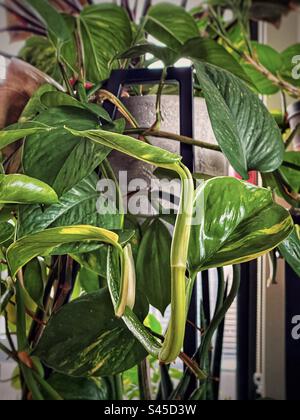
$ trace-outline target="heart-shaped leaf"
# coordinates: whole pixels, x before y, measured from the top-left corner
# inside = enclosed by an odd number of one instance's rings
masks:
[[[158,309],[163,315],[171,300],[171,280],[170,257],[172,239],[170,233],[164,224],[159,220],[155,220],[147,230],[144,235],[139,248],[136,267],[137,273],[137,281],[139,286],[148,298],[150,304]]]
[[[86,76],[89,81],[97,83],[109,77],[111,69],[110,63],[114,57],[122,51],[126,50],[131,46],[132,40],[132,33],[130,20],[124,9],[114,4],[107,3],[89,6],[84,8],[80,15],[79,20],[80,25],[79,29],[81,38],[83,43],[85,67],[87,74]]]
[[[299,277],[300,277],[300,226],[295,225],[293,231],[290,236],[281,243],[279,247],[280,252],[285,259]]]
[[[220,177],[208,181],[198,188],[195,199],[195,209],[201,220],[192,227],[189,255],[190,271],[195,272],[201,271],[211,268],[246,262],[255,259],[276,247],[290,234],[293,228],[293,222],[289,213],[282,207],[274,203],[271,191],[228,177]]]
[[[207,105],[209,114],[214,132],[219,145],[233,167],[243,178],[248,179],[248,172],[252,170],[263,172],[271,172],[279,168],[283,160],[284,146],[280,131],[275,121],[257,95],[251,92],[242,81],[229,72],[208,64],[196,63],[195,66],[197,74]]]
[[[185,11],[185,9],[171,3],[160,3],[150,8],[146,17],[146,23],[145,28],[148,33],[174,51],[178,51],[186,41],[199,35],[199,32],[195,21],[189,13]]]
[[[20,209],[19,215],[20,225],[19,223],[18,238],[51,228],[63,226],[80,225],[88,225],[101,227],[110,230],[122,229],[122,218],[118,213],[113,203],[107,202],[105,198],[97,191],[98,176],[94,173],[88,177],[81,181],[61,197],[59,202],[43,210],[38,206],[27,206]]]
[[[108,290],[103,289],[96,292],[88,294],[66,305],[56,314],[50,320],[34,353],[39,357],[50,367],[61,373],[73,376],[108,376],[120,373],[133,367],[146,357],[147,353],[126,327],[123,321],[116,318]],[[137,313],[143,321],[147,311],[138,309]]]
[[[42,113],[37,117],[36,121],[41,124],[57,128],[41,135],[38,133],[27,137],[24,147],[23,160],[24,169],[26,174],[38,178],[52,186],[60,197],[65,192],[69,190],[80,181],[90,174],[107,156],[110,152],[110,149],[83,139],[79,139],[63,128],[65,124],[69,124],[78,130],[94,128],[98,127],[98,121],[96,117],[89,112],[72,107],[62,107],[58,108],[51,108]]]
[[[31,260],[39,256],[55,255],[55,250],[61,246],[79,242],[96,242],[109,244],[118,247],[119,245],[118,241],[119,237],[114,233],[107,230],[91,226],[80,225],[78,226],[69,226],[49,229],[45,231],[33,234],[20,239],[10,246],[7,252],[7,261],[8,261],[12,276],[14,277],[19,270]]]
[[[32,204],[36,203],[43,204],[50,204],[57,203],[58,199],[57,195],[51,187],[43,182],[25,175],[17,174],[6,175],[0,174],[0,203],[3,204],[9,203],[24,204]]]

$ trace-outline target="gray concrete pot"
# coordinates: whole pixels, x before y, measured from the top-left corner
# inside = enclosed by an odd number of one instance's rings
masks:
[[[221,153],[205,150],[195,146],[195,172],[204,173],[208,175],[219,176],[228,174],[228,162]],[[153,167],[115,152],[110,156],[110,161],[115,172],[124,171],[128,171],[128,181],[137,178],[141,178],[149,182],[153,177]],[[151,127],[155,120],[155,108],[156,96],[145,96],[143,97],[132,97],[128,98],[123,101],[127,108],[134,115],[140,127]],[[213,144],[217,144],[211,125],[208,114],[205,100],[201,98],[195,98],[194,103],[194,138],[200,140]],[[168,132],[179,134],[180,130],[179,105],[179,97],[174,95],[167,95],[162,97],[162,114],[164,119],[161,129]],[[157,146],[175,153],[180,154],[180,143],[172,140],[164,139],[159,139],[151,137],[149,139],[153,145]]]

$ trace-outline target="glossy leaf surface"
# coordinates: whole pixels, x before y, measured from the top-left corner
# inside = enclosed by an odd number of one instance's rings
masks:
[[[7,252],[7,258],[11,271],[12,276],[15,276],[18,271],[26,264],[37,256],[45,256],[54,254],[56,249],[63,245],[71,244],[75,242],[91,242],[91,241],[110,244],[116,246],[119,238],[115,233],[100,228],[82,225],[84,226],[71,226],[48,229],[48,230],[24,237],[10,246]]]
[[[5,203],[28,204],[34,203],[45,204],[52,204],[57,202],[58,200],[57,194],[55,192],[51,187],[43,182],[38,180],[21,174],[4,175],[0,174],[0,203],[5,204]]]
[[[69,191],[60,197],[59,202],[42,210],[39,206],[28,206],[21,208],[19,213],[20,223],[18,237],[22,237],[34,233],[50,228],[75,225],[88,225],[105,228],[109,230],[117,229],[121,229],[121,217],[116,210],[113,203],[106,202],[106,199],[97,190],[97,184],[99,180],[95,172],[88,177],[81,181]]]
[[[87,176],[106,158],[110,151],[107,147],[100,146],[83,139],[79,139],[63,128],[65,124],[70,124],[78,130],[83,129],[96,128],[98,124],[98,119],[89,112],[71,107],[63,107],[59,108],[51,108],[40,115],[37,119],[38,122],[57,128],[48,133],[38,134],[27,137],[24,148],[23,159],[24,172],[28,175],[37,177],[52,186],[57,192],[59,196],[68,191],[76,184]]]
[[[151,164],[159,166],[168,165],[173,165],[180,162],[181,158],[180,156],[169,152],[160,148],[145,143],[128,136],[123,135],[102,130],[93,130],[79,131],[66,127],[66,130],[73,134],[74,136],[78,136],[90,139],[91,141],[119,151],[120,152]]]
[[[300,227],[299,225],[295,225],[293,232],[291,234],[279,247],[280,252],[282,255],[293,269],[298,276],[300,277]]]
[[[288,212],[282,207],[274,203],[271,191],[228,177],[221,177],[205,182],[197,191],[195,199],[195,208],[198,212],[199,224],[192,227],[192,231],[189,254],[190,268],[192,272],[223,266],[245,262],[255,259],[271,250],[287,238],[293,228],[293,222]]]
[[[207,105],[209,114],[214,132],[219,145],[233,167],[243,178],[248,179],[248,171],[257,170],[263,172],[271,172],[279,167],[283,161],[284,145],[277,124],[257,95],[251,92],[243,82],[228,72],[214,66],[197,63],[196,68],[197,74]]]
[[[46,364],[59,372],[73,376],[107,376],[119,373],[129,369],[145,358],[146,352],[129,331],[122,320],[116,319],[108,290],[104,289],[97,292],[91,293],[76,300],[63,307],[49,322],[39,343],[34,353],[40,357]],[[143,319],[145,314],[139,314]]]
[[[109,400],[111,397],[110,385],[108,381],[104,379],[86,378],[76,378],[56,373],[53,373],[47,381],[55,390],[58,394],[62,396],[64,400],[71,401],[94,401]]]

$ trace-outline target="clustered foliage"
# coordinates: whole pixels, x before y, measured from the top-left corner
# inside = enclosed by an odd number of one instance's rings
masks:
[[[1,227],[1,313],[5,318],[10,350],[1,344],[0,349],[18,363],[24,398],[43,399],[118,399],[122,397],[122,378],[134,378],[133,368],[138,366],[141,397],[148,398],[151,394],[146,372],[149,360],[161,362],[157,399],[217,399],[216,387],[211,381],[211,340],[237,294],[240,281],[239,264],[255,259],[277,248],[300,275],[300,234],[288,211],[273,200],[277,193],[294,208],[299,208],[299,152],[287,150],[299,128],[290,134],[284,117],[273,117],[257,95],[280,92],[300,98],[300,82],[292,78],[292,58],[300,48],[296,45],[281,53],[250,40],[249,18],[253,15],[254,5],[247,1],[211,2],[189,12],[171,3],[145,4],[141,19],[137,20],[137,10],[124,1],[121,6],[111,3],[95,5],[88,1],[70,1],[20,0],[6,3],[6,7],[32,35],[20,53],[22,58],[48,74],[60,84],[43,84],[31,97],[18,121],[0,131],[0,145],[4,158],[0,179]],[[150,145],[148,137],[160,136],[161,113],[160,102],[167,70],[181,58],[188,58],[193,64],[195,95],[204,97],[218,146],[214,147],[202,141],[175,136],[177,140],[221,152],[244,181],[229,177],[210,178],[195,189],[195,180],[201,174],[191,174],[178,155]],[[121,196],[104,211],[107,202],[98,198],[97,183],[103,178],[113,180],[118,191],[117,176],[109,165],[112,150],[161,169],[163,174],[181,179],[182,189],[178,214],[165,216],[160,202],[155,217],[139,217],[123,213]],[[143,68],[157,61],[163,62],[162,77],[157,96],[156,120],[149,129],[141,128],[120,100],[105,90],[105,83],[114,69]],[[212,323],[206,326],[201,345],[194,359],[188,358],[182,351],[191,292],[198,273],[218,267],[219,281],[218,300]],[[149,312],[150,304],[163,314],[171,302],[171,312],[168,329],[164,336],[158,323]],[[265,189],[246,182],[250,171],[260,172]],[[234,265],[231,290],[226,287],[222,267]],[[7,149],[15,145],[13,156],[19,156],[17,173],[12,173]],[[186,372],[179,374],[168,366],[179,357],[186,363]],[[104,106],[111,102],[121,113],[122,119],[113,120]],[[199,378],[199,388],[188,396],[188,384],[194,374]],[[224,10],[230,7],[234,13],[230,23],[224,17]],[[194,214],[203,214],[197,224],[190,223]],[[148,34],[163,45],[148,43]],[[163,137],[174,139],[172,133],[164,133]],[[14,332],[17,337],[17,347],[11,338]]]

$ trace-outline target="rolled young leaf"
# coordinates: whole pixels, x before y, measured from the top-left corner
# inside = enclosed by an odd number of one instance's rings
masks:
[[[48,185],[41,181],[24,175],[18,174],[6,175],[0,174],[0,203],[5,204],[9,203],[16,204],[53,204],[58,202],[58,198],[56,192]]]
[[[205,98],[214,133],[223,152],[233,167],[244,179],[248,179],[248,172],[252,170],[263,172],[271,172],[279,168],[283,161],[284,147],[280,131],[275,121],[257,95],[250,91],[242,81],[229,72],[208,64],[197,62],[195,65],[197,76]]]
[[[182,188],[180,204],[180,210],[176,221],[172,243],[171,252],[171,294],[172,298],[171,307],[171,317],[166,337],[161,350],[159,353],[159,358],[162,362],[169,363],[173,362],[178,356],[182,348],[184,340],[186,317],[186,276],[187,260],[193,208],[194,185],[193,178],[189,171],[181,162],[181,157],[177,155],[126,136],[101,130],[97,130],[77,131],[66,127],[72,134],[84,137],[125,154],[159,167],[173,170],[180,176],[182,183]],[[126,321],[129,328],[135,329],[135,322],[134,317],[127,313]],[[145,337],[141,333],[140,340],[151,352],[151,345],[149,346],[150,337]],[[172,334],[176,328],[177,334]]]
[[[199,224],[192,227],[189,255],[190,271],[194,273],[211,268],[241,263],[255,259],[273,249],[289,236],[293,228],[293,222],[289,212],[282,207],[274,203],[271,191],[228,177],[220,177],[207,181],[197,190],[195,198],[195,208],[201,219]]]
[[[119,237],[114,233],[107,230],[91,226],[80,225],[78,226],[69,226],[50,229],[20,239],[10,246],[7,252],[7,259],[10,269],[13,278],[19,270],[31,260],[38,256],[47,256],[57,248],[62,245],[77,242],[81,242],[96,241],[112,245],[121,250],[121,247],[118,242]]]

